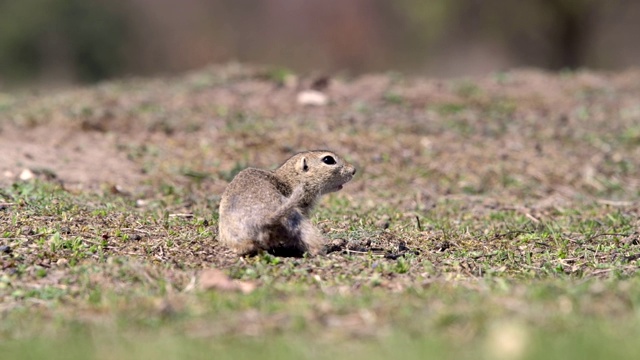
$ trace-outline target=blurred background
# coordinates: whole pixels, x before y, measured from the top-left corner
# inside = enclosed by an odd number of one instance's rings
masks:
[[[393,70],[418,73],[432,77],[476,75],[518,67],[535,67],[553,70],[584,68],[615,70],[637,65],[640,61],[640,0],[446,0],[436,1],[414,0],[263,0],[0,0],[0,88],[24,85],[62,85],[93,82],[122,76],[147,76],[182,72],[220,62],[237,61],[282,67],[301,72],[344,72],[348,74]]]

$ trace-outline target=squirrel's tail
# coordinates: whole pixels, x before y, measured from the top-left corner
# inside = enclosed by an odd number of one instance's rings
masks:
[[[268,224],[274,224],[280,220],[283,217],[287,215],[294,209],[299,206],[304,198],[304,190],[303,185],[299,185],[294,189],[289,197],[274,213],[269,216],[266,222]]]

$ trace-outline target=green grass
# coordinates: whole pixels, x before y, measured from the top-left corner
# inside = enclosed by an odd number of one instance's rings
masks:
[[[421,337],[409,334],[395,334],[382,340],[340,341],[320,345],[315,341],[297,336],[276,335],[268,339],[253,338],[237,339],[222,339],[213,342],[179,335],[173,336],[162,334],[139,334],[133,339],[127,336],[94,330],[92,335],[78,334],[55,341],[47,339],[38,339],[27,342],[19,341],[7,345],[0,345],[4,355],[9,358],[90,359],[116,358],[123,359],[157,358],[176,359],[207,359],[213,356],[220,359],[233,359],[259,356],[265,359],[384,359],[395,357],[411,359],[423,359],[427,357],[444,358],[493,359],[508,358],[531,359],[598,359],[603,358],[632,359],[640,355],[635,342],[629,336],[639,335],[637,330],[624,334],[614,329],[603,329],[591,326],[562,336],[553,336],[538,332],[530,333],[526,330],[507,323],[494,324],[506,331],[522,332],[527,338],[523,344],[514,345],[515,339],[494,329],[472,349],[450,345],[436,339],[438,335]],[[509,345],[500,341],[513,341]]]
[[[195,313],[165,311],[141,308],[130,310],[114,317],[96,314],[101,320],[88,324],[77,321],[53,320],[47,317],[18,322],[21,314],[16,314],[3,322],[2,330],[12,329],[12,333],[0,345],[1,352],[9,358],[121,358],[128,359],[153,357],[174,358],[202,358],[217,354],[224,359],[259,355],[268,358],[368,358],[381,359],[399,355],[405,358],[444,357],[467,358],[576,358],[635,358],[640,353],[635,340],[640,333],[636,318],[629,318],[616,314],[599,314],[597,310],[589,315],[589,309],[605,300],[616,306],[636,308],[640,301],[637,290],[638,281],[603,284],[599,282],[576,283],[561,281],[530,283],[526,286],[489,281],[480,283],[480,289],[471,289],[464,286],[434,285],[426,289],[401,294],[367,290],[360,296],[324,296],[309,298],[304,291],[282,290],[259,291],[249,297],[225,294],[202,294],[195,297],[204,308]],[[357,320],[376,322],[381,307],[390,312],[386,325],[371,332]],[[306,317],[313,311],[323,313],[325,324],[310,324]],[[567,289],[568,283],[576,288]]]
[[[591,203],[537,222],[517,211],[497,208],[482,214],[464,212],[465,203],[447,199],[421,215],[421,231],[413,218],[389,216],[389,230],[378,230],[374,220],[393,213],[393,208],[361,208],[334,194],[319,210],[316,219],[327,217],[338,237],[371,249],[308,259],[279,258],[268,255],[233,261],[226,268],[230,277],[260,284],[251,294],[204,292],[188,287],[198,268],[212,265],[202,258],[173,259],[171,263],[158,263],[152,246],[160,246],[179,257],[193,249],[184,245],[211,242],[214,219],[208,218],[206,205],[192,217],[174,217],[155,210],[137,209],[134,202],[111,195],[72,194],[50,183],[22,183],[3,190],[3,196],[16,203],[20,210],[2,215],[13,227],[4,231],[3,242],[12,245],[11,259],[15,273],[1,276],[0,291],[3,302],[0,351],[12,358],[40,358],[58,348],[72,348],[64,358],[203,357],[220,352],[231,358],[256,354],[270,358],[387,358],[394,355],[408,357],[500,358],[501,346],[523,358],[580,358],[603,358],[609,354],[632,358],[637,351],[632,340],[639,334],[640,280],[634,273],[638,261],[624,261],[624,256],[637,252],[637,245],[621,243],[622,239],[634,233],[635,216],[627,211]],[[134,237],[134,227],[161,235],[161,242],[151,246]],[[399,241],[416,251],[388,260],[382,254],[396,251]],[[436,250],[443,241],[452,243],[444,250]],[[355,211],[361,215],[356,222],[348,215]],[[35,230],[25,237],[21,232],[25,227]]]

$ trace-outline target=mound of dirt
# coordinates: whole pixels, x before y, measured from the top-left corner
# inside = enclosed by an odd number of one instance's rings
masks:
[[[17,180],[29,180],[32,176],[60,182],[66,187],[97,190],[103,187],[116,187],[123,190],[137,186],[143,178],[140,167],[129,159],[122,151],[118,151],[117,140],[113,134],[77,131],[73,129],[46,124],[29,130],[21,129],[11,126],[3,128],[0,134],[0,186],[5,186]]]

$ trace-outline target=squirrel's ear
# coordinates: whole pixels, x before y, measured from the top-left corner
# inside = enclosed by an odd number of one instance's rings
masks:
[[[302,172],[307,172],[309,168],[307,162],[306,157],[301,157],[301,158],[298,162],[298,170]]]

